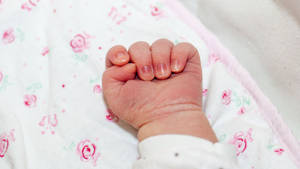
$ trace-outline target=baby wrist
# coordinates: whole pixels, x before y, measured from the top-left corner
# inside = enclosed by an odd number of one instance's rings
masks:
[[[189,135],[199,137],[208,140],[212,142],[217,142],[217,139],[204,113],[203,113],[199,111],[185,111],[187,112],[182,112],[171,114],[169,116],[155,120],[144,125],[139,129],[137,137],[141,141],[149,137],[158,135],[169,134],[174,134]]]

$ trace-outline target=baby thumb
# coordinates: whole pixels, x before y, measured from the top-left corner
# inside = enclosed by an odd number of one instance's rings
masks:
[[[123,84],[129,80],[131,80],[135,79],[136,75],[136,65],[132,63],[130,63],[123,66],[114,66],[109,68],[105,71],[103,75],[102,82],[103,92],[109,91],[112,89],[116,91],[119,91],[120,87],[122,87]]]

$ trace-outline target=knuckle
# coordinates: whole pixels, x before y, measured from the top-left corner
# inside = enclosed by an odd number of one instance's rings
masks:
[[[143,41],[139,41],[134,43],[130,46],[129,51],[135,50],[141,48],[145,48],[149,47],[149,44],[147,42]]]
[[[187,55],[195,55],[199,52],[198,51],[191,43],[186,42],[182,42],[182,43],[177,44],[176,49],[174,52],[176,53],[177,52],[183,54],[183,53]]]
[[[141,62],[146,60],[149,61],[151,57],[151,53],[150,48],[147,42],[139,41],[141,42],[137,42],[132,45],[131,46],[129,49],[129,53],[133,62]]]
[[[185,48],[186,48],[190,50],[194,50],[196,48],[190,43],[186,42],[182,42],[177,45]]]
[[[160,39],[156,40],[155,42],[153,42],[152,46],[161,45],[167,45],[171,47],[172,45],[173,47],[173,44],[170,40],[166,39]]]

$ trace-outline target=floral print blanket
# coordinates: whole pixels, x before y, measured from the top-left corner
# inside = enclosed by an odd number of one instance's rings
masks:
[[[244,169],[296,169],[299,161],[299,145],[295,143],[289,131],[283,123],[273,126],[280,118],[275,110],[265,108],[271,106],[255,87],[250,78],[245,82],[247,73],[243,76],[241,66],[228,56],[223,48],[214,37],[175,0],[75,0],[71,1],[51,0],[0,0],[0,169],[18,168],[31,169],[45,169],[64,168],[81,169],[88,168],[111,169],[130,169],[132,164],[138,157],[136,131],[121,121],[109,110],[105,106],[102,95],[101,78],[105,68],[105,54],[112,45],[121,44],[127,46],[136,41],[143,40],[150,43],[159,38],[167,38],[175,43],[186,41],[193,43],[199,49],[203,70],[203,103],[206,114],[220,141],[230,144],[235,147],[238,160]],[[265,116],[266,112],[274,112],[271,117]]]

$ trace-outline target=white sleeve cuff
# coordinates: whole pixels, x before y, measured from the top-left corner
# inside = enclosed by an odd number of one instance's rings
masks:
[[[146,139],[139,144],[139,150],[141,156],[139,160],[134,163],[134,169],[200,169],[237,169],[237,162],[235,152],[233,147],[229,144],[215,143],[214,144],[206,140],[196,137],[184,135],[160,135],[152,137]]]

